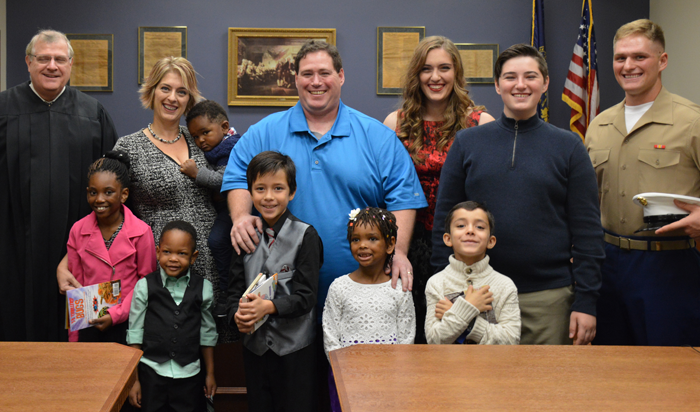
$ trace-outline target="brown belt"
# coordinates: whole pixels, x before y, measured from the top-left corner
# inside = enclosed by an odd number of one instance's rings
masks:
[[[659,251],[682,250],[692,248],[696,246],[696,243],[694,239],[682,240],[655,240],[653,241],[637,240],[624,237],[620,237],[605,233],[604,238],[605,242],[613,245],[625,250]]]

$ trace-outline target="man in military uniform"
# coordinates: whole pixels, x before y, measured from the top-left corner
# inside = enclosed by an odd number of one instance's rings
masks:
[[[634,234],[643,224],[643,210],[631,200],[637,194],[648,192],[663,192],[696,197],[700,196],[700,106],[667,91],[662,85],[661,74],[668,64],[663,31],[658,25],[645,19],[623,25],[615,34],[613,67],[616,79],[625,92],[625,100],[596,117],[588,129],[586,145],[598,179],[602,224],[605,230],[606,258],[602,268],[603,280],[598,308],[597,344],[642,345],[700,345],[700,254],[695,248],[695,241],[700,239],[700,207],[676,201],[677,205],[690,213],[687,217],[657,230]]]

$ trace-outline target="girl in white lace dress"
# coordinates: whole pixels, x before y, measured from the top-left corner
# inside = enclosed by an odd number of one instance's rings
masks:
[[[378,208],[367,208],[363,210],[355,209],[350,214],[347,236],[353,256],[359,263],[358,269],[335,280],[330,286],[326,300],[323,315],[324,348],[327,356],[330,351],[358,344],[410,344],[414,342],[416,325],[414,305],[411,292],[402,292],[400,280],[395,289],[391,287],[391,276],[386,274],[385,269],[391,267],[395,247],[397,231],[396,218],[391,212]],[[341,411],[332,374],[328,373],[332,407],[334,411]]]

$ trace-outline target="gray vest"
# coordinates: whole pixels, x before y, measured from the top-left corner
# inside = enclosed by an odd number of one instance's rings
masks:
[[[300,250],[304,235],[309,225],[297,220],[286,219],[271,249],[263,238],[253,253],[244,256],[244,264],[246,285],[250,285],[260,272],[270,276],[278,273],[278,280],[275,297],[289,296],[293,293],[292,286],[292,278],[296,269],[294,265],[296,257]],[[279,356],[283,356],[301,349],[312,343],[315,338],[316,316],[315,304],[313,309],[304,315],[294,318],[280,318],[276,316],[269,316],[266,323],[251,335],[244,335],[243,342],[245,347],[260,357],[269,349]]]

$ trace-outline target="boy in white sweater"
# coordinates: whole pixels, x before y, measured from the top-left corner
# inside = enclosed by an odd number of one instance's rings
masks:
[[[511,279],[493,270],[485,251],[494,247],[497,239],[492,234],[494,227],[494,217],[484,205],[473,201],[458,203],[447,215],[445,225],[444,243],[453,249],[454,254],[449,258],[450,263],[446,268],[429,279],[426,287],[427,313],[425,325],[426,338],[429,344],[449,344],[453,343],[482,344],[520,344],[521,321],[517,290]]]

